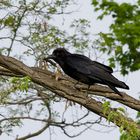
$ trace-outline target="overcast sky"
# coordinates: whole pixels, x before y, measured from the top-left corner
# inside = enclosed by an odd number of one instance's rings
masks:
[[[55,17],[52,21],[53,25],[54,23],[54,22],[63,29],[65,29],[67,30],[68,25],[73,19],[80,18],[85,18],[91,21],[92,25],[91,30],[93,31],[93,35],[94,34],[101,32],[101,31],[104,32],[108,31],[108,27],[112,20],[110,17],[108,17],[101,22],[96,20],[97,14],[93,11],[93,7],[91,5],[91,1],[89,0],[83,0],[81,1],[79,0],[80,5],[78,7],[79,7],[77,12],[76,12],[71,15],[69,15],[65,16],[65,23],[62,27],[62,20],[57,20],[57,17]],[[98,127],[96,125],[95,130],[88,130],[80,136],[72,139],[65,136],[60,130],[56,130],[54,136],[53,134],[52,140],[62,140],[60,139],[67,140],[86,140],[84,139],[93,140],[99,140],[103,139],[114,140],[119,140],[120,133],[118,128],[116,128],[113,130],[109,132],[96,132],[97,129],[98,131]],[[140,79],[140,71],[136,71],[138,72],[131,73],[125,78],[126,82],[130,87],[130,89],[127,93],[134,97],[138,99],[138,97],[140,94],[137,93],[140,92],[140,85],[139,87]],[[31,140],[48,140],[48,132],[46,132],[36,137],[29,139]],[[5,135],[1,135],[0,139],[4,140],[14,140],[14,138],[12,139],[12,138]],[[133,117],[135,116],[135,112],[131,110],[128,110],[129,114],[129,116]],[[31,130],[35,127],[39,127],[38,126],[30,123],[29,127],[26,128]],[[124,79],[122,76],[117,73],[115,74],[120,80]],[[116,1],[123,2],[128,2],[128,1],[132,2],[132,0],[118,0]],[[77,7],[73,7],[71,7],[74,9]],[[112,130],[110,129],[105,129],[108,130]],[[26,130],[23,131],[26,132]],[[94,129],[94,127],[92,128]],[[134,3],[134,0],[133,1]]]

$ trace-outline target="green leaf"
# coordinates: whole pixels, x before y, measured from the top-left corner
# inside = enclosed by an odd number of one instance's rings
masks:
[[[15,18],[15,17],[10,15],[9,17],[5,19],[4,24],[6,26],[14,27],[12,26],[14,26]]]
[[[23,91],[27,92],[29,88],[29,85],[31,81],[29,77],[27,76],[23,78],[19,78],[15,77],[11,79],[11,83],[15,85],[15,90],[19,90],[25,92]]]

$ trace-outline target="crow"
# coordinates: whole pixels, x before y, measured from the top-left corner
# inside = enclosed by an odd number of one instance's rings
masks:
[[[89,86],[94,84],[97,83],[109,86],[114,92],[122,96],[122,95],[115,87],[126,89],[130,89],[129,88],[124,82],[120,81],[112,75],[113,71],[111,67],[107,66],[96,61],[93,61],[87,57],[83,55],[77,54],[73,54],[67,51],[66,49],[62,48],[58,48],[56,49],[55,49],[51,55],[50,55],[45,59],[46,61],[50,59],[54,60],[57,64],[58,63],[63,70],[66,74],[79,82],[81,82],[89,85]]]

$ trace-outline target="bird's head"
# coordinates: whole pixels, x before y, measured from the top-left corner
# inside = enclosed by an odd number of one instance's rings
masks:
[[[58,63],[61,61],[64,61],[69,54],[70,54],[66,49],[62,48],[58,48],[54,50],[52,54],[47,57],[47,59],[52,59]]]

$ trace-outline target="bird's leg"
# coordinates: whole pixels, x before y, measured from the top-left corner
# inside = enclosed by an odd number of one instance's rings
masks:
[[[62,77],[62,73],[60,68],[57,64],[57,69],[55,73],[55,77],[56,81],[63,79],[60,77]]]
[[[89,91],[90,87],[90,85],[88,85],[87,91]]]
[[[88,97],[88,92],[90,88],[90,85],[88,85],[86,92],[86,97]]]

